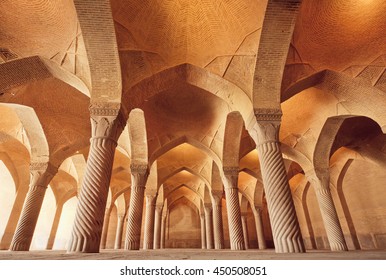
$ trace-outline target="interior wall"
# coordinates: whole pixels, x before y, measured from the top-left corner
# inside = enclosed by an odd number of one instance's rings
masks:
[[[117,226],[118,219],[117,214],[117,209],[115,205],[114,206],[111,211],[110,216],[109,224],[108,229],[106,241],[106,249],[113,249],[115,244],[115,241]]]
[[[168,237],[166,240],[166,248],[201,248],[201,235],[200,218],[197,211],[195,211],[189,206],[183,203],[178,203],[170,210],[169,215],[169,224]]]
[[[347,202],[348,209],[350,212],[359,242],[362,249],[386,249],[386,175],[384,167],[379,166],[363,160],[354,160],[348,169],[342,184],[344,196]]]

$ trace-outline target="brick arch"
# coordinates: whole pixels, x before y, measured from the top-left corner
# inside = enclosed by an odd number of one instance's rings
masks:
[[[123,107],[129,112],[134,108],[141,108],[144,102],[154,96],[168,89],[173,85],[177,83],[188,84],[199,88],[209,93],[214,95],[224,101],[232,110],[240,112],[247,124],[253,120],[253,111],[252,104],[248,96],[244,91],[234,84],[226,80],[220,76],[200,67],[190,64],[180,64],[157,73],[150,77],[144,79],[130,88],[124,91],[122,99]]]
[[[261,34],[255,70],[253,85],[253,108],[279,108],[280,104],[281,84],[285,65],[298,11],[302,0],[286,1],[288,0],[269,0],[267,6]]]
[[[106,102],[121,103],[122,85],[121,68],[115,31],[110,2],[109,0],[96,0],[92,1],[74,0],[74,2],[86,49],[89,62],[91,77],[91,101],[104,103]],[[90,10],[90,5],[97,8]]]

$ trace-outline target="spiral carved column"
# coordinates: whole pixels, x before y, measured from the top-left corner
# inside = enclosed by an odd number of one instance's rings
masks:
[[[258,248],[261,249],[265,249],[267,248],[265,239],[262,221],[261,214],[261,209],[260,209],[256,207],[254,211],[253,212],[255,221],[257,237],[258,239]]]
[[[241,214],[239,201],[237,183],[238,185],[238,167],[224,167],[224,171],[225,179],[224,185],[226,201],[229,229],[230,240],[230,244],[231,250],[245,250],[245,246],[243,236],[242,224],[241,219]]]
[[[47,187],[51,180],[57,172],[58,169],[49,163],[32,163],[30,167],[31,177],[30,187],[26,199],[17,227],[10,246],[10,251],[29,251],[30,246],[37,222]]]
[[[114,249],[121,249],[121,245],[122,239],[123,230],[124,220],[126,215],[124,214],[119,214],[118,217],[118,222],[117,227],[115,240]]]
[[[281,109],[260,109],[255,111],[257,123],[257,136],[256,143],[260,161],[262,175],[271,222],[276,253],[304,252],[305,250],[295,210],[283,160],[279,145],[279,140],[278,136],[279,132],[281,117]]]
[[[54,244],[57,231],[61,215],[62,213],[63,205],[62,203],[58,205],[57,205],[53,222],[51,229],[49,238],[47,244],[46,249],[48,250],[52,250]]]
[[[166,215],[162,215],[161,230],[161,249],[164,249],[165,247],[166,231]]]
[[[200,213],[201,232],[201,247],[202,249],[206,249],[206,236],[205,221],[205,217],[204,213]]]
[[[161,231],[161,225],[163,205],[156,205],[155,208],[154,228],[154,239],[153,243],[154,245],[154,249],[160,249]]]
[[[140,246],[140,240],[142,221],[143,205],[144,199],[145,187],[148,175],[148,167],[146,164],[140,165],[135,165],[131,164],[131,180],[132,184],[131,189],[130,205],[128,214],[128,218],[126,234],[125,241],[125,250],[139,250]]]
[[[144,236],[143,249],[153,249],[154,233],[154,229],[155,209],[155,195],[146,195],[146,208],[145,219]]]
[[[212,205],[205,205],[204,208],[205,215],[205,219],[206,225],[205,223],[206,233],[206,241],[207,249],[214,249],[213,242],[213,226],[212,209]]]
[[[241,218],[242,224],[243,234],[245,246],[245,249],[249,249],[249,237],[247,223],[247,216],[246,214],[242,214]]]
[[[110,182],[115,150],[117,144],[117,140],[124,126],[123,118],[119,114],[120,104],[113,103],[109,104],[91,104],[90,109],[92,132],[92,136],[90,142],[90,150],[85,173],[80,191],[73,229],[67,252],[72,252],[95,253],[99,252],[109,186]]]
[[[222,203],[221,205],[222,199],[222,192],[218,194],[213,194],[212,200],[213,212],[213,221],[214,241],[214,245],[215,249],[223,249],[224,247],[224,236],[223,231],[222,210]]]
[[[331,251],[347,251],[348,249],[344,237],[343,233],[336,210],[332,197],[330,190],[329,183],[329,170],[325,170],[318,173],[320,178],[318,178],[314,175],[308,178],[313,184],[320,209],[330,246]]]
[[[109,227],[110,219],[111,210],[110,208],[106,208],[103,225],[102,232],[101,242],[100,249],[104,249],[106,248],[107,236]]]

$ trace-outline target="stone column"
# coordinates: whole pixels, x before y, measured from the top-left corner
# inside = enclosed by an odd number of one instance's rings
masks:
[[[241,217],[243,233],[244,241],[245,245],[245,249],[249,249],[249,237],[247,223],[247,214],[243,213]]]
[[[145,187],[148,175],[148,166],[145,164],[139,165],[131,164],[131,180],[132,184],[131,189],[130,205],[128,215],[127,229],[126,233],[125,242],[125,250],[139,250],[140,244],[141,227],[142,223],[143,203],[144,199]]]
[[[16,230],[11,243],[10,250],[13,251],[29,251],[30,246],[37,222],[44,198],[45,193],[48,185],[58,170],[58,169],[49,163],[32,163],[30,167],[31,177],[30,186]]]
[[[106,208],[103,225],[102,231],[101,242],[100,249],[105,249],[106,247],[107,237],[109,226],[111,212],[111,208]]]
[[[201,241],[202,249],[206,249],[206,237],[205,220],[205,215],[204,213],[200,213],[201,230]]]
[[[50,233],[46,248],[48,250],[52,250],[56,236],[57,231],[61,216],[63,207],[63,204],[61,203],[58,205],[57,205],[53,222]]]
[[[281,118],[281,109],[259,109],[254,111],[257,120],[256,133],[256,140],[257,149],[260,161],[262,177],[271,221],[273,237],[275,246],[276,253],[305,252],[303,241],[295,210],[283,160],[279,145],[279,133]]]
[[[326,231],[330,246],[331,251],[347,251],[348,249],[344,237],[343,233],[336,210],[332,197],[330,190],[330,184],[329,169],[321,170],[307,178],[312,181],[320,209],[321,214]]]
[[[114,104],[90,104],[91,125],[92,129],[91,133],[90,148],[85,172],[80,191],[72,233],[68,248],[68,252],[72,252],[95,253],[99,252],[103,225],[113,162],[117,140],[124,126],[123,118],[119,114],[120,103]]]
[[[164,215],[162,216],[161,229],[161,249],[164,249],[165,247],[166,231],[166,215]]]
[[[256,207],[255,206],[255,210],[253,212],[254,217],[255,221],[257,237],[258,241],[258,248],[262,250],[267,248],[265,239],[262,221],[261,214],[261,209]]]
[[[123,230],[124,221],[125,217],[125,214],[118,214],[118,218],[117,229],[116,233],[114,249],[121,249],[121,245]]]
[[[214,249],[213,242],[213,228],[212,209],[212,205],[209,204],[204,206],[205,218],[205,222],[206,222],[205,226],[206,230],[206,241],[207,249]]]
[[[215,193],[212,194],[213,217],[213,221],[214,241],[215,249],[223,249],[224,247],[224,236],[223,231],[222,210],[222,190],[221,192]]]
[[[154,231],[154,242],[153,240],[154,245],[154,249],[160,249],[161,233],[161,229],[162,215],[163,205],[157,205],[155,206]]]
[[[245,246],[243,236],[240,207],[238,193],[238,167],[224,167],[224,174],[225,178],[224,185],[227,209],[229,230],[230,240],[230,244],[231,250],[245,250]]]
[[[28,184],[27,182],[27,186],[19,186],[9,218],[2,237],[1,239],[0,246],[0,250],[8,250],[10,247],[11,242],[13,238],[17,224],[21,214],[22,209],[28,190]]]
[[[153,249],[154,233],[154,229],[155,209],[155,202],[156,196],[154,195],[146,195],[146,208],[145,219],[144,236],[143,249]]]

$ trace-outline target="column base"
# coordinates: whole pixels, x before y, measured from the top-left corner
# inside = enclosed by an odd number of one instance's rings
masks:
[[[330,243],[331,252],[332,251],[348,251],[348,249],[346,245],[346,244],[338,242],[334,242]]]

